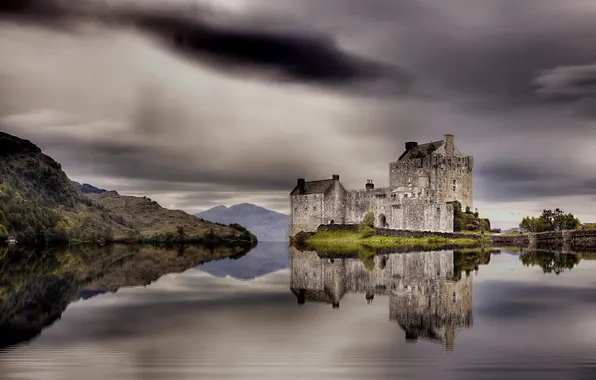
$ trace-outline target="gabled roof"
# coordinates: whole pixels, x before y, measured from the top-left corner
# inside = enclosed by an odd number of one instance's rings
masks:
[[[445,155],[445,147],[444,140],[440,140],[442,141],[437,141],[419,145],[409,150],[407,150],[399,157],[398,161],[404,161],[417,158],[423,158],[428,156],[434,153],[441,154]],[[455,146],[454,149],[454,157],[464,157]]]
[[[399,157],[398,161],[408,160],[415,158],[422,158],[427,156],[433,153],[438,149],[444,144],[443,140],[439,141],[423,144],[419,145],[409,150],[407,150]]]
[[[296,186],[290,195],[317,194],[321,194],[327,191],[329,187],[333,184],[334,180],[332,179],[326,179],[328,180],[311,181],[305,182],[304,187],[304,192],[300,194],[298,186]]]

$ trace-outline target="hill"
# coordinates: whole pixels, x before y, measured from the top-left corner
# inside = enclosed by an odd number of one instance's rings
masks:
[[[82,193],[87,194],[100,194],[105,192],[108,190],[98,188],[89,184],[85,183],[82,184],[75,181],[73,181],[73,183]]]
[[[252,204],[244,203],[229,207],[223,206],[218,206],[195,215],[212,222],[226,224],[237,223],[243,225],[257,237],[259,241],[269,241],[273,242],[280,241],[287,242],[289,238],[288,234],[289,222],[289,216],[285,214],[280,213]]]
[[[255,244],[254,237],[240,226],[229,227],[207,222],[181,211],[166,210],[147,198],[123,197],[114,191],[95,194],[95,200],[81,192],[62,170],[61,165],[50,157],[42,153],[41,149],[31,142],[0,131],[0,243],[9,235],[15,235],[20,242],[44,243],[51,242],[152,241],[184,241],[234,244],[241,243]]]

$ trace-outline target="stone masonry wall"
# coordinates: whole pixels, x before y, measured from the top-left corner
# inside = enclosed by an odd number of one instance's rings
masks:
[[[322,194],[311,194],[305,195],[291,197],[291,207],[290,234],[293,236],[301,231],[308,232],[315,232],[318,226],[324,223],[323,217],[324,203]]]

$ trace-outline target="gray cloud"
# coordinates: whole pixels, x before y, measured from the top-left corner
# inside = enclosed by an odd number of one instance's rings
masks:
[[[392,93],[404,92],[412,79],[396,66],[376,62],[344,52],[330,36],[314,33],[304,29],[290,31],[269,27],[275,20],[266,20],[266,25],[253,24],[246,26],[232,19],[225,26],[211,21],[214,11],[208,7],[179,2],[177,6],[149,6],[134,2],[117,10],[109,7],[102,7],[100,2],[90,2],[87,6],[75,3],[59,3],[49,0],[31,0],[23,2],[5,0],[0,3],[0,14],[11,20],[23,20],[40,25],[62,26],[69,23],[90,20],[114,27],[135,27],[156,36],[169,50],[186,58],[199,59],[229,73],[239,66],[243,71],[252,70],[252,74],[260,74],[279,81],[294,81],[312,84],[344,87],[361,85],[369,90],[377,88]]]
[[[525,214],[536,208],[563,207],[596,219],[581,206],[587,194],[593,194],[596,156],[590,144],[596,137],[593,79],[596,47],[589,42],[596,29],[596,16],[593,1],[514,0],[420,0],[322,1],[256,0],[223,17],[203,6],[197,22],[189,25],[188,18],[163,18],[149,11],[127,25],[119,20],[113,29],[67,22],[77,33],[0,22],[0,94],[0,117],[4,116],[4,129],[33,140],[62,163],[70,175],[101,187],[118,186],[131,193],[161,193],[164,202],[193,210],[219,202],[232,202],[255,193],[262,202],[269,191],[272,203],[281,207],[297,176],[317,180],[338,172],[347,188],[362,187],[365,178],[373,178],[378,186],[387,185],[387,163],[400,157],[405,140],[428,142],[451,131],[461,152],[476,156],[475,198],[486,208],[495,211],[503,201],[525,202],[518,211]],[[43,66],[36,57],[44,56]]]
[[[537,94],[549,99],[580,99],[586,97],[596,97],[596,63],[588,65],[578,66],[557,67],[552,69],[546,70],[536,77],[534,82],[538,87]]]

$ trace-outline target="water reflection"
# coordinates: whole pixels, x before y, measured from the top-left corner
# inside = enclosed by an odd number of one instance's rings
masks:
[[[581,262],[582,258],[582,254],[576,253],[565,253],[547,250],[529,250],[520,252],[520,259],[523,264],[527,266],[540,266],[544,273],[554,273],[558,275],[566,270],[571,270]]]
[[[239,247],[214,248],[199,246],[162,247],[142,245],[112,245],[100,247],[67,247],[43,249],[29,249],[13,247],[0,247],[0,349],[34,338],[47,326],[55,322],[70,303],[79,299],[86,299],[107,292],[112,292],[122,287],[143,286],[151,283],[167,273],[180,272],[202,263],[223,258],[238,258],[246,254],[246,250]]]
[[[405,332],[406,340],[415,342],[420,339],[442,344],[450,351],[454,348],[457,328],[471,328],[473,324],[473,291],[472,270],[477,270],[479,265],[489,263],[491,250],[449,251],[419,252],[387,254],[363,258],[344,258],[322,257],[315,251],[302,251],[296,248],[291,248],[291,291],[296,295],[298,303],[317,302],[329,304],[334,308],[339,308],[341,300],[347,292],[364,294],[364,301],[371,303],[377,295],[388,296],[390,320],[396,321]]]

